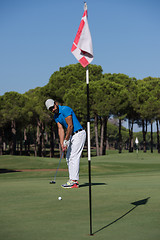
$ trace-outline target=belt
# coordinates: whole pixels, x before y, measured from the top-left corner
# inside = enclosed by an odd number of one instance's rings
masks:
[[[81,131],[83,131],[83,128],[80,129],[76,131],[71,135],[73,135]]]

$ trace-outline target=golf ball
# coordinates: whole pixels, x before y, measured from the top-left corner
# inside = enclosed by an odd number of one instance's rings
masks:
[[[60,197],[58,197],[58,200],[62,200],[62,198]]]

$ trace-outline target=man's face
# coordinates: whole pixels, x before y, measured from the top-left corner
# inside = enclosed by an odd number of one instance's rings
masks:
[[[59,108],[57,103],[55,103],[54,106],[50,107],[49,110],[50,111],[53,113],[59,113]]]

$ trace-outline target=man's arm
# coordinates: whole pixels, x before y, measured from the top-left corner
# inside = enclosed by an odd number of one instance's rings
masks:
[[[64,130],[62,125],[58,122],[57,124],[58,128],[58,132],[60,140],[61,147],[64,152],[67,148],[67,146],[64,147],[63,143],[65,139],[66,140],[68,141],[70,137],[71,134],[72,136],[73,128],[72,116],[71,115],[65,118],[65,119],[68,126],[67,129],[65,138],[64,135]]]
[[[62,125],[58,122],[57,124],[58,128],[58,133],[59,137],[62,150],[63,150],[63,146],[64,136],[64,130]]]
[[[65,139],[66,140],[68,141],[70,137],[71,134],[72,136],[73,130],[73,125],[72,116],[71,115],[65,118],[65,119],[68,126],[67,129]]]

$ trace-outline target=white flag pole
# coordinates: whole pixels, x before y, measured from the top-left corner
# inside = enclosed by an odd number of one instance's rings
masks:
[[[89,202],[90,218],[90,235],[93,235],[92,230],[92,206],[91,189],[91,154],[90,137],[90,114],[89,97],[89,74],[88,65],[86,68],[86,76],[87,92],[87,134],[88,142],[87,140],[88,144],[88,166],[89,182]]]
[[[93,58],[93,54],[92,41],[88,23],[87,18],[87,5],[85,1],[84,3],[84,13],[75,39],[72,45],[71,51],[72,53],[80,63],[83,67],[86,67],[86,73],[87,93],[87,123],[88,151],[88,162],[89,182],[89,194],[90,222],[90,235],[94,235],[92,233],[92,216],[91,187],[91,153],[90,134],[90,115],[89,96],[89,75],[88,64],[92,63]]]
[[[91,188],[91,152],[90,135],[90,112],[89,95],[89,71],[88,66],[87,64],[86,71],[86,76],[87,92],[87,134],[88,142],[87,140],[88,144],[87,143],[88,147],[88,167],[89,183],[89,204],[90,220],[90,235],[93,235],[92,230],[92,205]],[[87,5],[85,1],[84,4],[84,10],[87,10]]]
[[[90,143],[90,114],[89,99],[89,74],[88,65],[86,68],[86,77],[87,91],[87,126],[88,140],[88,159],[90,162],[91,158]]]

